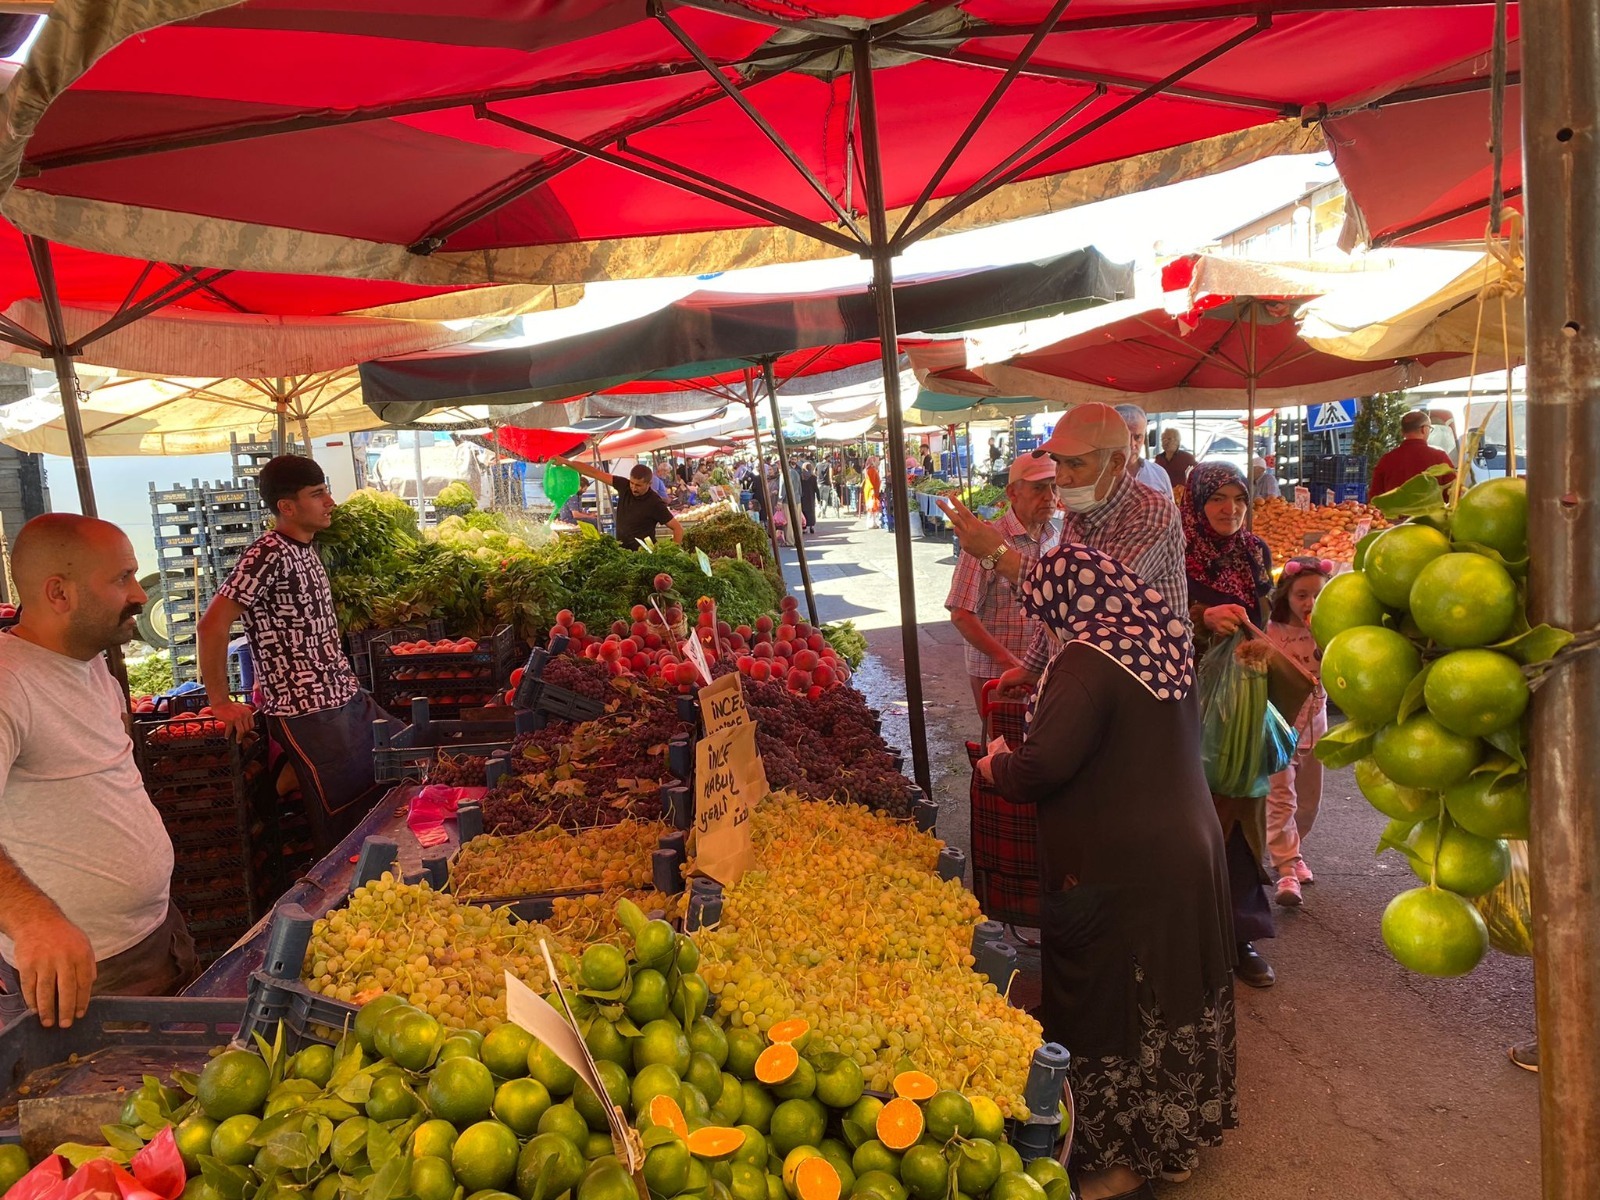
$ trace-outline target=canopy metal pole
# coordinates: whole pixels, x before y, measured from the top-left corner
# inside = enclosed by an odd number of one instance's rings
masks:
[[[781,549],[773,519],[774,499],[768,486],[765,459],[759,429],[759,421],[753,389],[748,386],[749,382],[747,374],[747,393],[756,453],[755,473],[762,497],[770,545],[774,562],[781,581],[783,577]],[[784,589],[787,594],[787,585],[785,581]]]
[[[771,357],[761,359],[760,366],[774,424],[774,432],[779,458],[780,470],[785,484],[799,567],[810,623],[815,627],[820,627],[813,588],[804,546],[803,523],[800,496],[791,494],[793,490],[785,437],[783,433],[776,385]]]
[[[1255,433],[1254,420],[1257,394],[1258,306],[1253,300],[1249,305],[1249,339],[1246,354],[1247,411],[1246,432],[1246,464],[1245,468],[1246,490],[1246,528],[1253,531],[1254,497],[1254,485],[1251,474],[1255,455]]]
[[[419,527],[427,527],[424,470],[420,436],[420,431],[412,430],[413,440],[414,466],[417,497]]]
[[[1530,557],[1530,620],[1584,632],[1600,626],[1600,494],[1595,472],[1600,465],[1600,139],[1600,5],[1593,0],[1546,0],[1521,8],[1525,59],[1539,68],[1526,73],[1522,83],[1527,221],[1527,426]],[[1600,1023],[1600,880],[1600,799],[1593,782],[1600,773],[1600,659],[1585,653],[1554,671],[1533,698],[1529,751],[1533,822],[1530,851],[1541,1101],[1542,1193],[1544,1200],[1590,1200],[1600,1194]]]
[[[40,290],[50,339],[49,354],[56,375],[82,514],[97,518],[98,513],[79,402],[79,387],[72,359],[69,353],[63,313],[48,241],[30,233],[25,239]]]
[[[930,800],[934,799],[926,730],[906,474],[903,461],[905,437],[900,388],[897,319],[893,285],[892,248],[888,229],[869,33],[857,37],[851,58],[857,104],[862,162],[871,241],[870,251],[882,357],[889,444],[895,456],[885,473],[893,507],[903,655],[914,778]]]

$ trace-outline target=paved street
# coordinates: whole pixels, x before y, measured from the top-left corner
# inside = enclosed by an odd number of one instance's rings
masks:
[[[1288,1200],[1301,1196],[1348,1200],[1535,1200],[1539,1182],[1537,1078],[1510,1065],[1504,1049],[1533,1032],[1532,963],[1495,954],[1463,980],[1430,980],[1405,973],[1390,959],[1379,938],[1379,918],[1390,897],[1413,883],[1397,857],[1372,854],[1385,820],[1362,800],[1348,771],[1330,773],[1319,823],[1305,847],[1318,879],[1300,912],[1280,913],[1278,938],[1260,945],[1280,976],[1272,990],[1238,989],[1241,1126],[1185,1185],[1158,1184],[1158,1195],[1193,1200]],[[907,747],[905,690],[892,536],[853,521],[825,520],[807,550],[822,620],[853,619],[866,636],[872,653],[857,680],[884,714],[885,734],[895,744]],[[967,847],[969,765],[962,742],[978,732],[960,645],[942,607],[954,562],[951,544],[919,539],[913,545],[919,636],[935,797],[941,804],[940,834],[953,844]],[[1024,955],[1020,995],[1037,995],[1037,958]]]

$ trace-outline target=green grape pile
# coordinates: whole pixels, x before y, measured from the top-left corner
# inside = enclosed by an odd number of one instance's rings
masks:
[[[540,993],[548,987],[548,976],[538,942],[541,936],[551,940],[553,954],[561,938],[546,927],[518,922],[508,910],[467,904],[422,884],[403,884],[386,872],[380,879],[356,889],[347,904],[314,923],[303,980],[310,990],[340,1001],[360,1003],[381,992],[398,995],[447,1025],[486,1032],[505,1021],[504,972],[508,969]]]
[[[669,831],[664,823],[627,820],[619,824],[572,832],[555,825],[509,837],[483,836],[474,839],[461,849],[451,869],[452,892],[463,897],[502,897],[593,888],[644,887],[652,881],[652,857],[660,837]]]
[[[631,900],[644,913],[678,922],[683,917],[687,900],[687,891],[672,896],[650,889],[634,889],[628,888],[555,899],[553,916],[546,922],[569,946],[580,947],[602,942],[625,947],[631,944],[631,934],[620,924],[617,914],[617,900],[624,898]]]
[[[1038,1023],[972,970],[971,936],[982,916],[975,898],[957,881],[941,881],[935,869],[941,843],[936,838],[853,805],[809,801],[782,792],[765,800],[751,822],[759,866],[725,891],[720,925],[695,935],[703,954],[700,970],[715,995],[720,1020],[764,1032],[777,1020],[806,1018],[820,1047],[849,1055],[862,1066],[868,1088],[887,1091],[895,1074],[910,1063],[948,1087],[993,1099],[1008,1116],[1027,1118],[1022,1096],[1031,1058],[1042,1038]]]

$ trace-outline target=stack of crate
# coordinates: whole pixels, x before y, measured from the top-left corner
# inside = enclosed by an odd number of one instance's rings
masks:
[[[309,456],[305,446],[290,440],[280,452],[272,440],[256,441],[241,441],[236,434],[230,434],[230,453],[233,464],[233,476],[236,481],[255,480],[263,466],[279,453]]]
[[[269,907],[282,889],[282,838],[267,785],[266,738],[259,729],[241,741],[229,736],[220,723],[179,709],[199,706],[202,696],[174,697],[169,711],[138,717],[133,730],[135,759],[148,793],[172,839],[174,854],[171,900],[184,915],[203,964],[225,952]]]
[[[169,488],[151,487],[150,496],[157,566],[162,578],[162,591],[174,680],[181,683],[198,679],[197,630],[200,615],[250,544],[266,530],[266,518],[253,481],[215,484],[195,480],[189,486],[175,485]],[[242,682],[237,664],[230,662],[230,687],[239,691]]]

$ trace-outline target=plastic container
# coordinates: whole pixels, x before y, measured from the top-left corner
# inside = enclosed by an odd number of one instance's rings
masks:
[[[173,1070],[201,1071],[213,1050],[233,1039],[242,1019],[237,998],[99,996],[91,1000],[86,1014],[67,1028],[41,1026],[34,1014],[26,1014],[0,1030],[0,1142],[17,1142],[17,1103],[20,1089],[26,1085],[28,1098],[60,1097],[138,1088],[144,1074],[156,1075],[165,1082]]]
[[[374,778],[379,781],[396,781],[409,778],[423,779],[440,751],[488,758],[499,752],[509,753],[516,735],[532,731],[531,714],[519,714],[512,720],[434,720],[430,700],[416,697],[411,704],[410,726],[402,728],[374,721]]]
[[[472,707],[498,703],[504,693],[512,667],[515,639],[511,625],[501,625],[492,635],[478,640],[474,651],[407,654],[393,654],[393,646],[413,639],[394,629],[373,637],[370,644],[373,695],[379,706],[402,715],[414,697],[427,697],[437,707]]]
[[[1035,1051],[1024,1090],[1024,1100],[1030,1111],[1037,1118],[1054,1119],[1065,1087],[1069,1078],[1071,1059],[1070,1052],[1060,1044],[1048,1042]]]

